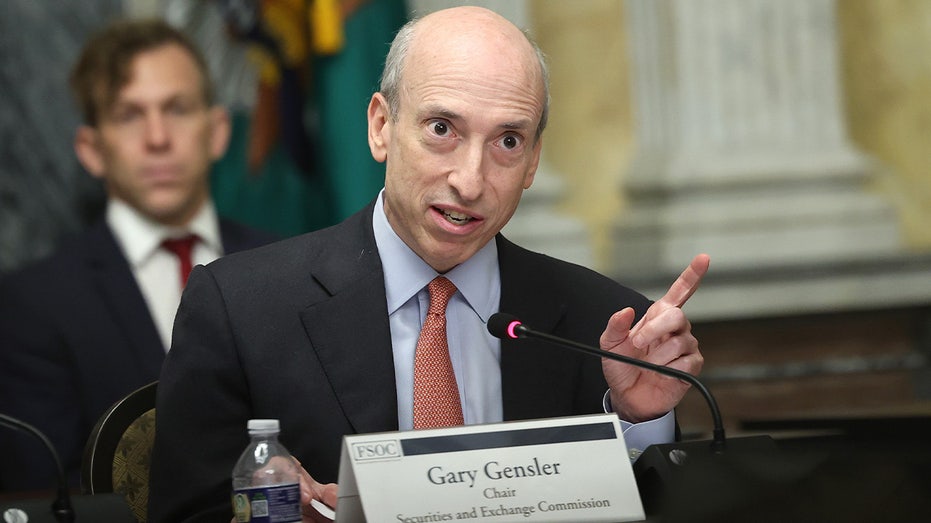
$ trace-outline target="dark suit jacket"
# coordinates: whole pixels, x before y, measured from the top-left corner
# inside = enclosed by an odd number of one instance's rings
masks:
[[[175,344],[163,368],[158,395],[156,444],[152,459],[149,507],[151,522],[206,521],[230,521],[231,468],[247,443],[246,423],[249,418],[278,418],[282,424],[281,441],[319,482],[336,482],[342,435],[398,430],[394,369],[382,267],[373,237],[372,204],[340,225],[219,260],[193,272],[181,302],[173,336]],[[502,284],[501,310],[517,315],[534,328],[596,345],[610,314],[628,304],[643,312],[650,303],[644,297],[587,269],[524,250],[499,236],[497,240]],[[528,340],[503,343],[501,355],[504,419],[509,420],[602,412],[601,398],[607,389],[598,359]]]
[[[102,222],[65,242],[52,257],[8,275],[0,283],[0,412],[19,418],[34,425],[47,435],[59,453],[73,484],[77,484],[83,447],[92,428],[101,414],[122,396],[158,378],[165,354],[161,340],[128,263],[108,226]],[[53,464],[39,444],[27,435],[0,428],[0,444],[4,457],[0,461],[0,491],[50,489],[56,484]],[[225,252],[233,252],[262,245],[274,239],[269,235],[221,219],[221,236]]]

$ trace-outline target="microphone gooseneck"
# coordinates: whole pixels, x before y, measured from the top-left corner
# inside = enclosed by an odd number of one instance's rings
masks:
[[[714,423],[711,447],[714,452],[723,452],[726,446],[725,432],[720,412],[716,401],[706,386],[693,375],[686,372],[622,355],[617,354],[573,341],[530,329],[514,316],[509,314],[498,312],[491,316],[487,324],[488,331],[494,336],[500,339],[538,338],[554,344],[582,352],[587,354],[610,359],[646,369],[685,381],[696,388],[704,398],[709,406]]]
[[[54,447],[45,435],[35,427],[27,423],[4,414],[0,414],[0,424],[8,427],[28,433],[40,440],[47,449],[49,453],[52,457],[57,470],[58,480],[58,484],[57,495],[51,506],[52,511],[57,521],[64,523],[70,523],[75,521],[75,515],[71,504],[67,480],[66,476],[59,457]]]

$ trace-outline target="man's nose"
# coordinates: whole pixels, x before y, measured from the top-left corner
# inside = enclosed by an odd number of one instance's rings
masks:
[[[483,144],[470,144],[460,149],[460,155],[454,170],[448,177],[448,182],[457,192],[464,201],[473,201],[479,198],[484,191],[485,179],[485,152]]]
[[[170,134],[166,118],[158,112],[154,111],[146,115],[145,139],[148,146],[153,147],[163,147],[169,143]]]

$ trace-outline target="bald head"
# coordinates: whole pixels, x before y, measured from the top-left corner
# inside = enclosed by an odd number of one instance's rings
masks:
[[[494,75],[498,79],[535,86],[541,109],[535,137],[540,138],[547,122],[549,105],[548,74],[543,54],[529,36],[503,17],[490,10],[473,6],[465,6],[437,11],[409,22],[399,30],[388,53],[381,81],[380,91],[386,98],[392,117],[396,116],[402,102],[403,83],[407,81],[406,73],[410,67],[427,68],[436,63],[454,67],[465,76],[477,80]]]

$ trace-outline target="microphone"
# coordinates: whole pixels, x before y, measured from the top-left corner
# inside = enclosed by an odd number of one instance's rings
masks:
[[[0,424],[8,427],[28,433],[40,440],[52,457],[57,470],[58,480],[57,494],[51,506],[52,512],[57,522],[65,522],[70,523],[75,521],[75,514],[71,504],[67,479],[59,457],[54,447],[45,435],[35,427],[27,423],[4,414],[0,414]]]
[[[799,435],[780,439],[780,445],[769,435],[750,435],[726,440],[719,410],[711,393],[695,376],[681,371],[613,353],[531,329],[514,316],[498,312],[489,319],[487,327],[492,335],[503,340],[535,338],[588,354],[623,362],[686,381],[700,391],[710,407],[714,421],[714,439],[709,453],[707,442],[696,441],[649,445],[632,466],[646,514],[658,514],[660,520],[668,522],[724,521],[749,521],[761,519],[787,521],[810,519],[859,520],[886,519],[910,521],[931,511],[931,503],[924,494],[931,486],[931,452],[921,452],[922,444],[889,445],[889,441],[925,441],[927,431],[892,430],[884,426],[888,432],[869,444],[850,436],[829,434]],[[896,478],[892,487],[889,478]]]
[[[534,330],[526,326],[514,316],[509,314],[498,312],[491,316],[487,324],[488,331],[494,336],[500,339],[515,339],[531,337],[540,339],[584,353],[621,362],[649,370],[685,381],[697,389],[706,401],[710,409],[714,424],[711,450],[716,453],[722,453],[726,447],[725,429],[716,400],[704,384],[693,375],[679,370],[614,353]]]
[[[633,464],[641,499],[648,514],[661,513],[664,521],[731,521],[725,517],[734,513],[732,497],[750,501],[762,498],[772,488],[780,488],[784,486],[764,479],[772,467],[755,465],[770,465],[779,454],[774,440],[768,436],[746,436],[728,442],[716,400],[704,384],[693,375],[682,371],[617,354],[531,329],[514,316],[500,312],[492,315],[487,324],[488,331],[494,336],[503,340],[527,338],[537,338],[559,346],[602,358],[606,358],[632,365],[685,381],[697,389],[708,403],[714,423],[712,442],[696,441],[649,445]],[[794,470],[786,473],[794,479],[804,475],[793,462]],[[734,521],[744,520],[738,516]],[[782,465],[781,460],[774,467]]]
[[[0,517],[3,521],[14,522],[49,523],[71,523],[78,519],[77,514],[81,515],[80,521],[104,521],[111,523],[136,522],[137,518],[133,515],[123,495],[115,492],[70,496],[67,478],[56,450],[46,436],[37,428],[16,418],[0,413],[0,425],[28,433],[41,441],[51,456],[57,470],[58,482],[57,495],[49,507],[47,498],[40,499],[22,498],[3,496],[0,500]]]

